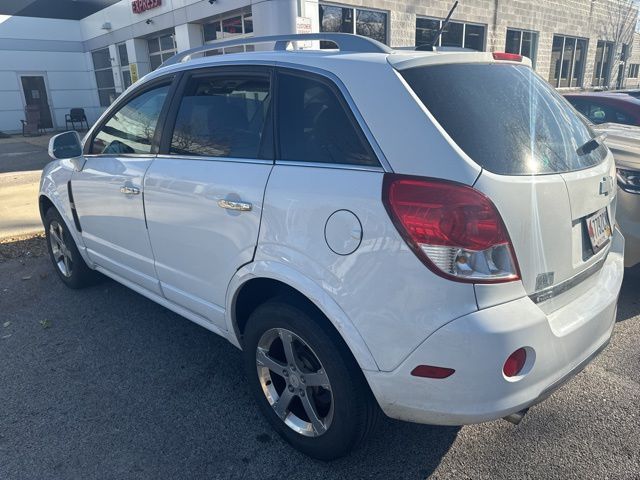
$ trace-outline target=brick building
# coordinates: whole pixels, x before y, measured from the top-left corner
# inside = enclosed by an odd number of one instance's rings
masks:
[[[176,52],[224,38],[305,32],[332,31],[355,33],[375,38],[393,47],[404,47],[431,42],[454,0],[342,0],[338,2],[321,0],[64,0],[30,0],[25,8],[12,10],[12,6],[23,2],[0,3],[0,131],[17,131],[26,105],[38,104],[41,109],[41,118],[48,128],[65,128],[65,115],[74,107],[84,108],[90,123],[130,84],[158,66]],[[633,0],[461,0],[439,42],[440,46],[461,47],[479,50],[519,53],[531,57],[537,72],[554,86],[562,89],[640,86],[640,37],[635,31],[638,13]],[[230,53],[252,47],[227,48],[219,53]]]

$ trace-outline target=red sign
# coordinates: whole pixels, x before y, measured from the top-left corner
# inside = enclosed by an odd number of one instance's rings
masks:
[[[151,9],[161,6],[162,0],[132,0],[132,7],[133,13],[139,14]]]

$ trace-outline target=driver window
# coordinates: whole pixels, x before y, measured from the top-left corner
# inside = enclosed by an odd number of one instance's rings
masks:
[[[165,100],[169,90],[169,84],[165,84],[149,90],[134,98],[118,109],[100,129],[94,137],[91,148],[91,154],[146,154],[150,153],[156,125]]]

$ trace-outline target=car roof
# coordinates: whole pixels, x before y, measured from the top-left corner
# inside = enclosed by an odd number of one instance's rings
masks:
[[[391,49],[387,52],[355,52],[335,50],[276,50],[242,52],[194,58],[158,68],[146,76],[145,81],[170,72],[181,71],[210,66],[233,65],[285,65],[319,68],[333,71],[335,67],[344,68],[346,62],[352,63],[354,68],[363,63],[370,64],[375,63],[392,67],[397,70],[402,70],[420,66],[457,63],[510,63],[531,66],[531,61],[525,57],[519,62],[495,60],[492,53],[461,50],[423,51],[396,49]],[[217,48],[212,44],[212,49]]]

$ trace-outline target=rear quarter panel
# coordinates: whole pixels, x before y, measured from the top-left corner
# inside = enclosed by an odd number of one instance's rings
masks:
[[[260,236],[255,258],[255,262],[272,262],[297,271],[320,287],[341,309],[365,342],[381,370],[392,370],[432,332],[452,320],[477,309],[473,285],[449,281],[437,276],[421,263],[401,238],[388,216],[381,199],[383,173],[379,172],[283,165],[275,165],[266,190]],[[357,216],[363,228],[361,245],[350,255],[339,255],[330,249],[325,238],[325,224],[331,214],[344,208]]]

